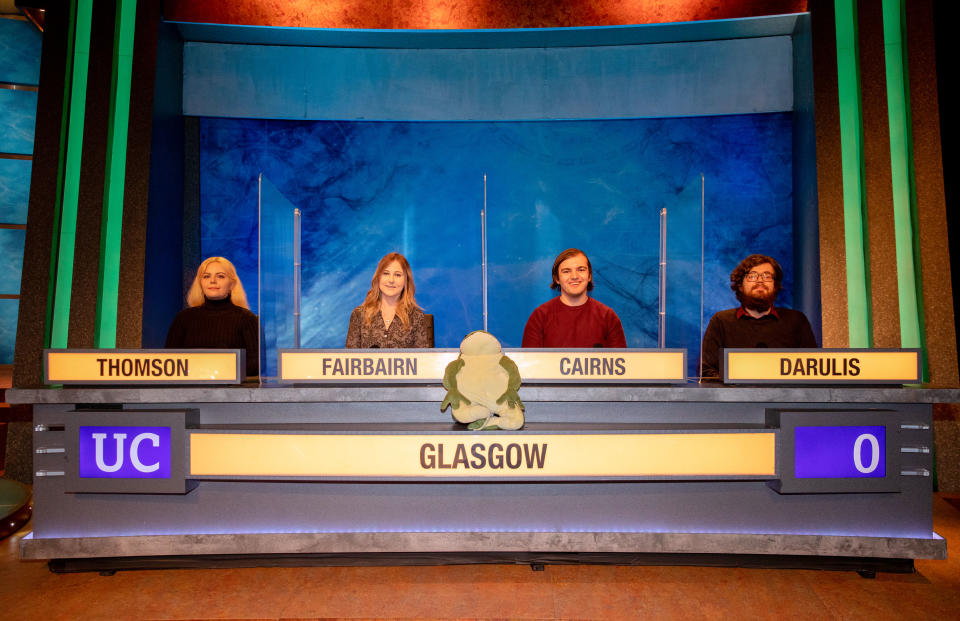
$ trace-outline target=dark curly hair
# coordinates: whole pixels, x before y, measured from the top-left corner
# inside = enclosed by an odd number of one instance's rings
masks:
[[[739,265],[730,273],[730,288],[735,294],[739,302],[744,303],[741,288],[745,277],[753,268],[764,263],[768,263],[774,267],[774,291],[777,295],[781,289],[783,274],[782,269],[777,261],[771,257],[759,254],[752,254],[741,261]]]
[[[588,270],[590,279],[587,286],[587,292],[594,290],[594,285],[592,279],[592,265],[586,254],[582,251],[576,248],[570,248],[560,253],[555,260],[552,269],[552,278],[551,289],[560,289],[559,280],[559,267],[561,263],[575,256],[582,255],[587,261]]]

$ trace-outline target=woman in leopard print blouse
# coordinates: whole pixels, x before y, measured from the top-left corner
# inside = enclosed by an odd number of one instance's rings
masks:
[[[414,297],[415,287],[411,269],[405,257],[398,253],[389,253],[380,260],[371,282],[371,287],[363,304],[351,312],[345,348],[424,348],[432,346],[432,327]]]

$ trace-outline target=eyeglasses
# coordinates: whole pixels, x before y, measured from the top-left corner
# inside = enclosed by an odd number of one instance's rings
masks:
[[[750,272],[745,276],[745,280],[749,282],[754,282],[758,281],[766,282],[770,282],[774,280],[774,274],[769,272],[758,273],[756,272]]]

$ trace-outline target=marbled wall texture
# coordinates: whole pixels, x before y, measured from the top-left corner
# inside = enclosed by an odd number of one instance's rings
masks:
[[[769,114],[605,121],[461,122],[358,122],[203,119],[200,125],[201,167],[202,255],[227,255],[237,266],[255,306],[257,286],[257,177],[262,171],[286,199],[303,213],[303,347],[342,347],[350,310],[362,301],[379,256],[396,249],[412,262],[420,304],[435,316],[437,347],[456,347],[467,332],[483,327],[480,215],[484,198],[483,176],[487,174],[487,199],[489,328],[507,346],[519,346],[525,321],[533,308],[550,298],[550,268],[557,253],[567,247],[581,247],[593,260],[597,298],[620,314],[631,347],[657,346],[659,211],[667,208],[668,346],[688,348],[691,366],[696,362],[700,336],[700,173],[705,179],[704,317],[737,303],[726,283],[729,272],[746,253],[760,252],[780,258],[788,275],[780,302],[792,304],[792,199],[791,114]]]
[[[802,12],[807,10],[807,0],[614,0],[323,0],[207,0],[200,2],[189,0],[166,0],[164,7],[165,19],[176,21],[294,27],[400,29],[473,29],[496,28],[571,27],[659,23],[734,18]]]

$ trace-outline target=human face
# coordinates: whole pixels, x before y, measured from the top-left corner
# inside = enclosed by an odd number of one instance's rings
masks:
[[[582,303],[586,301],[587,288],[592,277],[586,256],[580,254],[571,257],[561,262],[558,268],[558,282],[560,286],[562,299],[567,302]]]
[[[746,300],[756,302],[760,306],[764,306],[769,307],[774,301],[776,294],[775,270],[770,263],[763,263],[751,268],[741,284],[741,290]],[[750,274],[756,274],[756,280],[752,282],[749,280]]]
[[[207,265],[204,272],[200,275],[200,281],[202,292],[207,299],[216,300],[225,299],[230,293],[233,287],[233,282],[230,278],[224,265],[216,261]]]
[[[398,261],[394,260],[386,266],[380,274],[379,287],[382,299],[386,299],[394,302],[398,300],[406,284],[406,276],[402,267]]]

